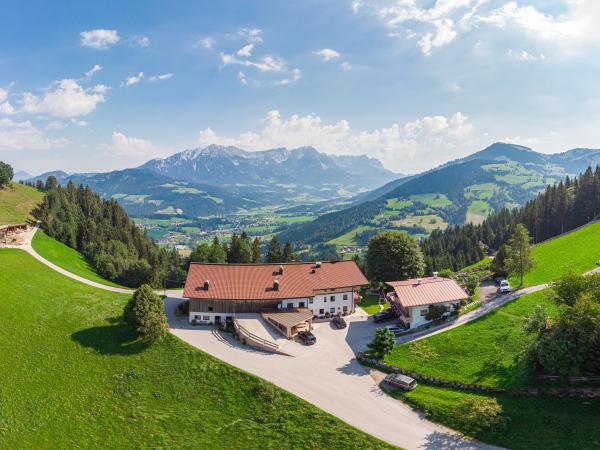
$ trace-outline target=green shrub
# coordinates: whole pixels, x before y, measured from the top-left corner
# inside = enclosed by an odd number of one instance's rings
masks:
[[[504,429],[507,423],[507,419],[502,415],[503,409],[499,402],[494,398],[482,398],[469,396],[459,402],[456,408],[456,414],[457,418],[462,424],[461,428],[472,434],[476,434],[483,431],[490,431]]]
[[[150,285],[144,284],[137,289],[132,298],[125,307],[124,314],[124,319],[131,325],[135,327],[139,335],[143,340],[150,341],[154,341],[164,336],[168,333],[168,325],[166,316],[164,310],[163,300],[155,293]]]

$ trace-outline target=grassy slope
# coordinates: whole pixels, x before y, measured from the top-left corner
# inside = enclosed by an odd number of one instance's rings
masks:
[[[600,448],[600,431],[597,420],[600,416],[600,400],[590,400],[544,397],[539,398],[495,396],[503,409],[503,415],[509,419],[506,429],[493,432],[485,432],[474,435],[485,442],[515,450],[559,450],[572,449],[583,450]],[[399,397],[425,411],[428,417],[461,431],[464,426],[458,419],[457,404],[466,397],[484,397],[482,396],[443,388],[421,385],[409,393],[395,393]]]
[[[535,261],[534,269],[525,275],[523,286],[531,286],[549,282],[570,271],[577,273],[583,273],[594,268],[596,261],[600,259],[600,221],[554,240],[534,246],[532,252],[532,256]],[[518,286],[519,282],[518,277],[511,277],[512,286]]]
[[[31,187],[16,183],[11,183],[10,185],[0,189],[0,225],[9,224],[23,223],[31,218],[30,212],[42,199],[45,194]]]
[[[131,329],[120,322],[120,316],[127,297],[82,285],[52,271],[20,250],[0,250],[0,361],[0,448],[257,448],[387,448],[384,444],[358,431],[290,394],[190,347],[170,335],[149,348],[134,340]]]
[[[70,272],[95,282],[116,287],[123,287],[99,276],[80,253],[64,244],[46,235],[42,230],[38,230],[34,236],[32,242],[32,246],[36,252],[49,261]]]
[[[519,357],[530,341],[531,337],[525,334],[522,329],[524,318],[532,312],[537,304],[542,304],[551,315],[555,310],[556,306],[547,299],[544,291],[525,296],[484,316],[477,320],[443,333],[438,334],[417,342],[396,346],[391,354],[386,357],[386,362],[427,375],[468,383],[505,387],[518,387],[530,384],[530,371]]]

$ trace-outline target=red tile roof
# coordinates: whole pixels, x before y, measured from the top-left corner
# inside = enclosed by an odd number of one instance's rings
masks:
[[[407,307],[459,301],[468,298],[468,295],[457,282],[451,279],[438,277],[428,277],[430,278],[413,279],[402,281],[397,281],[385,283],[393,288],[398,299],[403,307]]]
[[[341,261],[337,262],[323,262],[319,268],[316,263],[253,264],[221,264],[191,263],[184,290],[183,296],[187,298],[220,299],[225,300],[248,300],[297,298],[310,297],[314,295],[315,290],[354,287],[365,285],[368,281],[353,261]],[[279,281],[279,290],[274,290],[274,280]],[[203,287],[206,279],[209,285],[208,291]],[[279,266],[283,267],[283,274],[279,273]]]

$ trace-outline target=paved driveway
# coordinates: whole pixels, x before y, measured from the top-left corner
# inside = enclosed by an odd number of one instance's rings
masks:
[[[166,306],[172,333],[192,345],[226,362],[269,381],[338,417],[353,426],[390,443],[408,449],[445,449],[449,448],[472,449],[492,448],[463,438],[450,430],[426,420],[401,402],[390,397],[380,390],[376,382],[380,380],[377,372],[368,370],[356,362],[354,350],[363,349],[373,336],[374,325],[363,312],[349,317],[347,329],[342,330],[333,329],[329,322],[316,324],[315,334],[318,342],[310,347],[290,343],[285,350],[295,356],[288,356],[263,353],[241,345],[233,339],[216,333],[212,327],[191,327],[185,318],[176,318],[173,312],[178,299],[166,299]]]

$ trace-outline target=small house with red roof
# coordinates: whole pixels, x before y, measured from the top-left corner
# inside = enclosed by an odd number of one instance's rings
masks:
[[[302,262],[275,264],[229,264],[191,263],[182,297],[189,299],[189,321],[196,323],[217,323],[232,319],[237,313],[298,312],[321,318],[352,313],[359,298],[359,288],[369,283],[354,261]],[[271,314],[271,318],[280,316]]]
[[[387,296],[392,308],[407,328],[415,328],[426,324],[432,321],[428,316],[433,306],[444,308],[442,316],[447,316],[457,311],[462,301],[469,298],[468,293],[454,280],[435,275],[431,277],[389,282],[385,283],[393,289]]]

